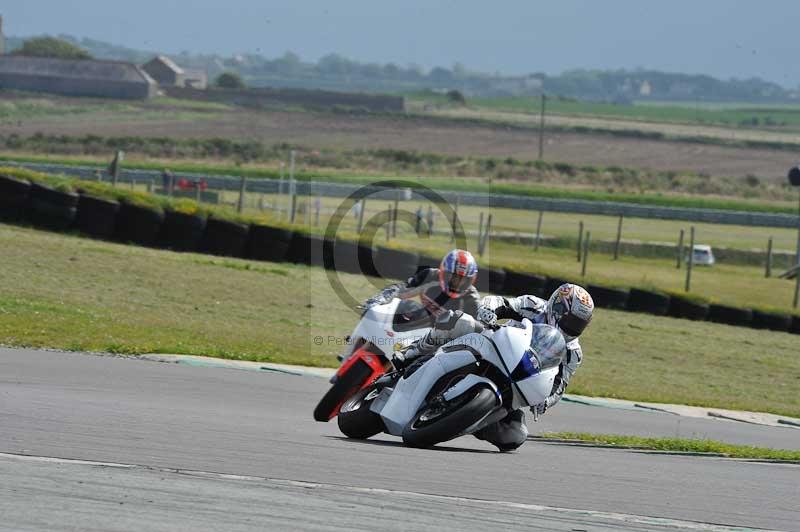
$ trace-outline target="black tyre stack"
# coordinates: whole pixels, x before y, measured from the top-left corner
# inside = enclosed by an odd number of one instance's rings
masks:
[[[81,232],[94,238],[105,239],[111,238],[114,234],[116,226],[116,222],[120,205],[118,202],[85,194],[81,194],[77,206],[77,216],[75,226]]]
[[[539,275],[524,273],[506,270],[503,289],[503,294],[517,296],[525,294],[534,295],[540,297],[544,297],[547,278]]]
[[[483,293],[502,294],[506,293],[504,289],[506,274],[505,270],[485,267],[479,267],[477,278],[475,285],[479,292]]]
[[[753,317],[753,311],[750,309],[733,307],[717,304],[710,304],[709,309],[708,320],[714,322],[737,326],[748,326],[752,323]]]
[[[604,308],[620,310],[625,310],[629,296],[629,291],[621,288],[615,288],[589,284],[587,290],[591,296],[595,305],[599,308]]]
[[[206,226],[206,218],[198,214],[191,214],[170,210],[165,213],[164,219],[159,236],[159,246],[176,251],[185,251],[187,252],[199,250],[200,245]]]
[[[76,217],[79,197],[77,193],[60,191],[44,185],[36,183],[31,185],[29,198],[30,202],[30,219],[33,224],[43,228],[58,231],[64,231],[71,227]]]
[[[310,265],[323,265],[323,245],[324,239],[317,235],[313,235],[299,232],[295,232],[292,237],[287,253],[287,260],[292,263]]]
[[[31,185],[26,181],[7,176],[0,175],[0,221],[17,222],[24,220],[26,217]]]
[[[672,317],[692,320],[697,321],[705,321],[709,312],[709,305],[705,303],[677,295],[672,295],[670,301],[668,313]]]
[[[793,317],[791,315],[774,312],[770,312],[757,310],[753,310],[753,316],[751,324],[751,327],[758,329],[765,329],[785,332],[789,331],[792,326]]]
[[[249,237],[249,226],[245,224],[239,223],[218,218],[212,217],[208,218],[205,231],[199,247],[202,251],[213,255],[235,257],[244,257]]]
[[[645,313],[662,316],[668,313],[670,305],[670,296],[659,292],[633,288],[629,291],[629,296],[626,307],[629,311]]]
[[[154,246],[158,243],[158,239],[164,219],[163,211],[157,208],[129,203],[123,201],[120,206],[114,235],[115,239],[125,243],[130,242],[144,246]]]
[[[263,225],[255,224],[250,226],[250,231],[249,240],[247,246],[247,256],[253,259],[265,261],[280,262],[285,261],[294,234],[290,231],[285,229]]]
[[[374,256],[374,262],[378,275],[385,279],[396,279],[405,280],[412,276],[416,273],[419,260],[419,256],[415,253],[408,252],[379,246]]]

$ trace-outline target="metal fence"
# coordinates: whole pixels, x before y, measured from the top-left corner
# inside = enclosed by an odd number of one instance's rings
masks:
[[[730,225],[787,228],[796,228],[800,225],[797,215],[657,206],[624,203],[518,196],[488,193],[436,191],[445,200],[454,204],[458,202],[463,205],[584,214],[698,222]],[[355,184],[335,183],[311,181],[297,181],[296,193],[300,195],[335,197],[346,197],[363,188],[368,188],[370,198],[392,201],[398,196],[397,188],[365,187]],[[100,167],[87,167],[33,163],[4,162],[3,164],[23,167],[42,172],[61,174],[95,180]],[[206,182],[210,188],[225,190],[238,190],[241,180],[240,176],[179,173],[176,177]],[[161,171],[123,169],[118,177],[120,182],[161,182],[162,175]],[[278,193],[281,182],[274,179],[250,179],[246,191],[267,194]],[[413,189],[407,189],[402,192],[404,200],[424,201],[428,199]]]

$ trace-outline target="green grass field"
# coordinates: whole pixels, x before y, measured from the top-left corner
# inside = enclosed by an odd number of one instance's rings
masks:
[[[546,112],[569,116],[611,118],[648,122],[712,125],[729,127],[756,128],[761,127],[775,131],[800,131],[800,105],[757,105],[744,103],[720,105],[716,105],[712,102],[650,102],[643,100],[631,105],[583,101],[551,97],[546,100]],[[541,109],[541,98],[537,96],[525,97],[477,98],[468,98],[468,105],[477,109],[482,109],[533,114],[539,114]],[[447,103],[447,97],[427,94],[406,95],[411,102]]]
[[[179,353],[326,366],[336,365],[334,356],[342,350],[341,339],[353,329],[358,317],[333,294],[324,271],[315,268],[210,257],[133,247],[0,224],[0,344],[123,353]],[[797,336],[620,312],[599,310],[583,341],[586,358],[569,391],[575,393],[651,401],[770,412],[800,417],[800,359],[797,355]],[[354,297],[368,297],[375,289],[360,276],[342,274],[343,284]],[[319,346],[312,340],[317,336],[324,338]]]

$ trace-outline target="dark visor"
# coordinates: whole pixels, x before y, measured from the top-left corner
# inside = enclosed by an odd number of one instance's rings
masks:
[[[453,292],[462,293],[468,289],[471,284],[470,278],[457,273],[453,273],[445,279],[446,286],[448,290]]]
[[[565,314],[558,322],[558,326],[567,336],[578,337],[582,333],[588,324],[586,320],[581,319],[571,314]]]

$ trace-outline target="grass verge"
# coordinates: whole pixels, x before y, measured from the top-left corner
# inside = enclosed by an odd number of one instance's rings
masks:
[[[337,364],[335,356],[344,349],[344,338],[356,324],[359,316],[339,300],[324,270],[312,267],[221,258],[135,247],[0,224],[0,343],[12,346],[123,353],[173,353],[332,367]],[[800,417],[800,359],[797,355],[797,336],[599,309],[582,340],[585,358],[569,389],[573,393],[633,400],[757,411]],[[376,292],[371,279],[358,275],[338,274],[341,282],[354,299],[363,299]]]
[[[800,461],[800,451],[774,449],[730,444],[712,440],[701,440],[678,438],[659,438],[619,435],[565,432],[541,433],[540,438],[577,441],[614,447],[671,452],[712,454],[732,458],[763,460],[794,461]]]

